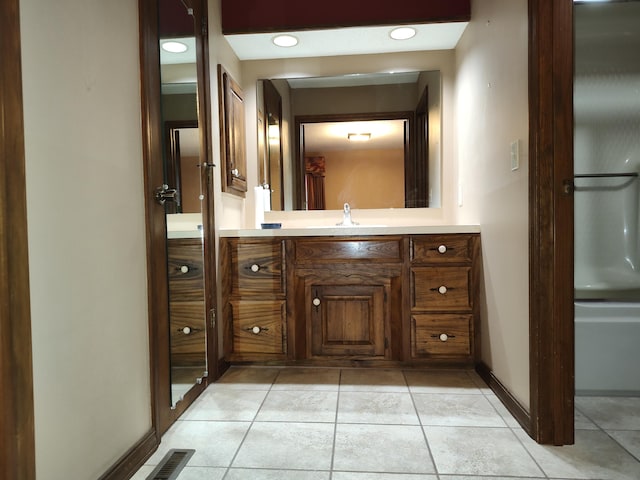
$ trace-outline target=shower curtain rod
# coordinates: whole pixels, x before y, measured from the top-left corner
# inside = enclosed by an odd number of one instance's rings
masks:
[[[574,175],[574,178],[603,178],[626,177],[638,177],[638,172],[631,172],[629,173],[610,173],[588,174],[578,174]]]

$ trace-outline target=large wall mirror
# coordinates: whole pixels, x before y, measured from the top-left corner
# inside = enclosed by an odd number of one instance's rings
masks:
[[[199,84],[197,53],[197,33],[200,29],[196,14],[202,12],[199,1],[159,0],[159,39],[161,96],[160,100],[163,142],[162,154],[164,181],[172,195],[165,203],[167,230],[167,259],[169,314],[169,356],[170,408],[174,409],[190,390],[207,376],[206,315],[203,227],[203,210],[205,195],[206,148],[202,140],[203,134],[199,106],[202,88]]]
[[[341,209],[344,202],[348,202],[355,208],[401,208],[424,207],[437,208],[441,206],[441,124],[442,83],[439,71],[410,72],[260,80],[257,87],[258,129],[259,160],[260,182],[270,186],[273,210]]]

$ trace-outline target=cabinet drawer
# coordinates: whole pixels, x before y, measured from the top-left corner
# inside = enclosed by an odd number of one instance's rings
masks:
[[[202,365],[206,354],[205,314],[203,301],[170,302],[170,326],[171,352],[172,364],[181,366],[194,365]],[[185,333],[185,327],[190,327]]]
[[[412,293],[412,308],[426,310],[471,310],[472,306],[471,285],[471,267],[415,267],[411,269],[412,277],[411,281]]]
[[[172,298],[177,298],[193,300],[205,297],[204,296],[203,253],[201,240],[185,239],[170,239],[168,243],[168,277],[170,294]]]
[[[295,242],[295,260],[297,264],[321,263],[339,263],[343,264],[348,262],[397,263],[402,261],[402,239],[392,237],[388,239],[370,240],[365,239],[299,240]]]
[[[412,335],[411,344],[413,357],[438,355],[439,356],[471,356],[470,330],[472,322],[472,315],[456,314],[424,314],[412,316]]]
[[[233,353],[240,354],[256,353],[261,354],[286,354],[284,330],[285,306],[285,300],[263,301],[231,301],[233,333]]]
[[[411,260],[414,263],[442,263],[471,262],[473,251],[473,247],[472,242],[474,237],[470,235],[464,235],[441,235],[417,236],[411,237],[411,251],[412,255]]]
[[[282,242],[246,243],[237,242],[231,248],[231,258],[232,294],[273,294],[284,293],[284,283],[282,268]]]

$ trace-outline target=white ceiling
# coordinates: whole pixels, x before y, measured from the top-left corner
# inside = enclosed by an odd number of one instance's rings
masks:
[[[360,150],[371,149],[402,149],[404,145],[404,128],[405,120],[369,120],[371,121],[310,123],[304,125],[305,152],[320,153],[337,150],[349,150],[356,149]],[[364,142],[350,142],[347,137],[349,133],[371,133],[371,140]]]
[[[242,34],[224,35],[228,42],[240,60],[256,60],[285,58],[333,56],[432,50],[445,50],[455,48],[468,22],[418,24],[410,26],[416,29],[417,33],[412,39],[398,41],[390,38],[389,33],[396,26],[355,27],[319,30],[311,30],[288,32],[277,32],[253,34]],[[297,37],[299,41],[298,45],[291,47],[279,47],[273,44],[272,39],[280,33],[285,33]]]

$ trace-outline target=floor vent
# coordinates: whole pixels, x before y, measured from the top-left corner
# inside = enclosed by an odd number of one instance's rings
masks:
[[[173,480],[177,479],[178,475],[185,466],[190,458],[195,453],[195,449],[172,449],[166,454],[159,464],[154,470],[145,480]]]

